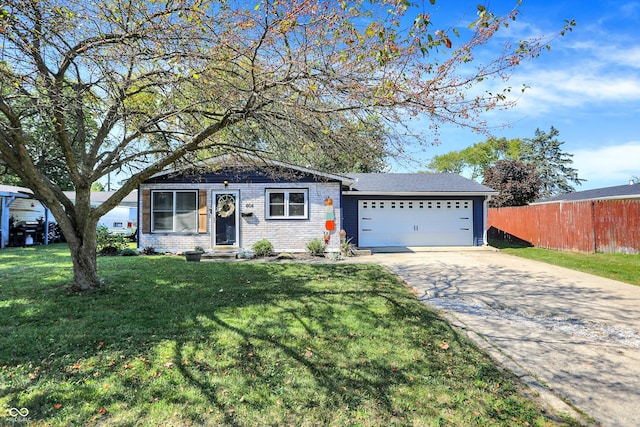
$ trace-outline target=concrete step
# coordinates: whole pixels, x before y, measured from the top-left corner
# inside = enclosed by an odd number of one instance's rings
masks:
[[[207,252],[203,253],[202,257],[203,261],[205,259],[223,259],[236,258],[237,256],[237,251],[215,251],[211,252]]]

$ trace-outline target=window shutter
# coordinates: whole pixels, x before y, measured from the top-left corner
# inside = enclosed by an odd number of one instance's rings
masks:
[[[199,194],[198,198],[199,202],[199,211],[198,209],[199,214],[198,233],[207,233],[207,190],[199,190]]]
[[[142,214],[141,218],[142,222],[142,234],[149,234],[151,231],[151,190],[147,189],[142,190]]]

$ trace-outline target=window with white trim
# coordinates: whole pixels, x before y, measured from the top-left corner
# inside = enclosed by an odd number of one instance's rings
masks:
[[[308,219],[308,189],[266,189],[266,213],[265,217],[268,219]]]
[[[188,190],[190,191],[152,191],[151,212],[152,232],[198,232],[198,214],[197,191]]]

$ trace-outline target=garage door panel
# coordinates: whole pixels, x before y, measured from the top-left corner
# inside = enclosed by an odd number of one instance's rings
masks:
[[[469,200],[417,200],[411,201],[401,200],[369,201],[365,200],[359,202],[359,245],[372,247],[381,246],[446,246],[473,245],[473,203]]]

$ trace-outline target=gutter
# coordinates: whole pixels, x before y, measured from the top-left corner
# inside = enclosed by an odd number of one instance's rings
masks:
[[[349,196],[416,196],[420,197],[431,196],[454,197],[461,196],[483,196],[491,198],[493,195],[497,195],[499,192],[457,192],[439,191],[435,192],[431,191],[417,192],[392,192],[370,191],[354,191],[351,190],[347,191],[343,191],[343,194]]]

